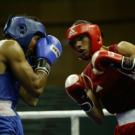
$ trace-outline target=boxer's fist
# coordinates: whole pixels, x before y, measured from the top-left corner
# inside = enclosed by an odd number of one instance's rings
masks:
[[[40,58],[45,59],[52,65],[56,60],[57,59],[61,56],[62,51],[62,47],[60,41],[55,37],[51,35],[49,35],[44,38],[42,38],[37,42],[36,47],[36,57],[40,59]]]
[[[105,50],[101,50],[97,51],[97,52],[93,54],[92,59],[92,63],[93,67],[101,71],[103,71],[109,66],[114,66],[112,67],[116,66],[117,67],[121,65],[122,60],[123,56],[119,54],[109,51]]]
[[[77,103],[83,110],[87,112],[91,110],[93,106],[93,103],[92,102],[88,97],[86,93],[86,89],[84,79],[83,80],[82,76],[75,74],[73,74],[69,76],[68,77],[65,82],[65,88],[68,95],[76,102],[77,102]]]
[[[97,69],[99,71],[104,71],[108,66],[118,68],[122,70],[123,71],[127,72],[131,72],[135,71],[135,60],[134,58],[126,57],[120,54],[115,53],[110,51],[104,50],[100,50],[96,52],[92,57],[92,62],[93,68]]]
[[[35,52],[36,50],[37,65],[36,70],[39,70],[44,72],[48,75],[49,74],[51,65],[61,56],[62,51],[62,47],[60,41],[55,37],[51,35],[49,35],[44,38],[42,38],[37,42]]]

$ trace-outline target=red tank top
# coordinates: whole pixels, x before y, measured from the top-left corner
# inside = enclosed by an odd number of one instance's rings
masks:
[[[96,95],[100,98],[104,108],[105,108],[111,113],[118,113],[126,111],[134,108],[135,106],[135,75],[128,75],[123,73],[118,70],[111,67],[107,68],[103,74],[99,75],[95,75],[92,69],[92,67],[91,63],[87,65],[83,72],[86,75],[91,78],[91,79],[93,83],[93,90]],[[109,51],[117,52],[117,46],[116,44],[114,45],[110,45],[109,47]]]

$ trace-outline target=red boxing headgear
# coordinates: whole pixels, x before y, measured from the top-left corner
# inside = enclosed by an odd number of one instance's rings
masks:
[[[100,29],[98,25],[85,23],[79,23],[81,24],[72,25],[67,31],[67,39],[70,41],[76,37],[83,34],[87,34],[90,40],[92,45],[91,48],[91,52],[92,54],[97,51],[102,47],[103,43],[103,42]]]

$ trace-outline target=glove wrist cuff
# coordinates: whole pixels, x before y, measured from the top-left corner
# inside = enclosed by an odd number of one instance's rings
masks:
[[[92,99],[91,101],[88,97],[85,102],[81,104],[80,103],[81,110],[82,108],[85,112],[89,112],[93,109],[94,103],[92,101]]]
[[[47,76],[49,75],[51,68],[50,64],[47,62],[47,60],[40,58],[42,59],[38,59],[37,62],[35,70],[38,71],[44,72]]]
[[[122,69],[124,69],[128,71],[130,71],[128,70],[134,71],[135,65],[135,59],[128,57],[123,57],[121,65]]]

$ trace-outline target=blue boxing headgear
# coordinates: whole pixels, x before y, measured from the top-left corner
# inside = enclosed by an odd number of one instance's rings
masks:
[[[35,34],[39,34],[41,37],[45,37],[46,33],[45,27],[44,26],[41,22],[37,21],[36,21],[25,16],[16,16],[9,18],[6,24],[5,23],[4,32],[5,35],[10,37],[18,41],[18,42],[24,50],[27,50],[29,44],[32,38]]]

